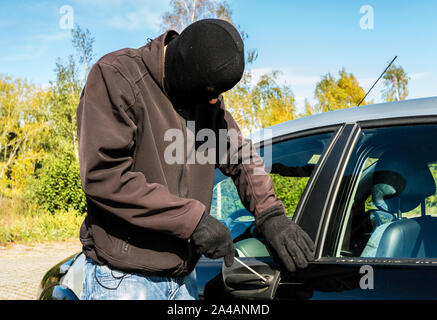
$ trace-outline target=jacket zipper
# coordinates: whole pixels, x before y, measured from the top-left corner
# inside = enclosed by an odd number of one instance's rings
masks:
[[[187,269],[188,265],[188,261],[190,261],[192,257],[192,249],[189,237],[186,241],[187,246],[188,254],[187,260],[183,263],[183,268],[184,272]],[[185,163],[183,163],[181,167],[180,175],[178,181],[178,196],[181,197],[181,185],[184,169]],[[181,118],[181,116],[179,116],[179,121],[181,125],[182,131],[183,129],[184,143],[184,149],[185,149],[185,142],[186,138],[185,133],[185,129],[186,125],[187,125],[185,117],[185,127],[183,122]],[[187,150],[184,150],[184,155],[186,151]]]
[[[181,197],[181,185],[184,169],[185,164],[184,162],[181,166],[180,175],[178,181],[178,196]],[[184,139],[184,147],[185,149],[185,132],[183,123],[181,119],[181,117],[179,117],[179,119],[183,133]],[[184,149],[184,154],[185,154],[185,150]],[[184,160],[185,162],[185,159]]]

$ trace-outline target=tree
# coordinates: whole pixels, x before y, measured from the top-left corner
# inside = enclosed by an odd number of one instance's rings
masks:
[[[47,116],[47,92],[40,88],[23,80],[0,76],[0,195],[13,196],[19,195],[27,187],[28,179],[41,164],[41,160],[46,154],[49,143],[49,129]]]
[[[90,68],[90,64],[93,58],[93,46],[95,39],[91,35],[89,30],[87,28],[84,32],[78,24],[72,30],[72,43],[79,57],[79,63],[83,65],[83,75],[80,84],[81,88],[83,83],[83,82],[87,75]]]
[[[336,79],[329,73],[321,77],[321,81],[316,84],[315,95],[317,101],[316,105],[311,107],[307,100],[306,107],[306,113],[309,114],[324,112],[335,110],[348,108],[357,106],[365,95],[365,91],[359,84],[355,76],[351,73],[348,74],[343,68],[339,73],[339,79]],[[366,102],[361,104],[367,104]]]
[[[72,154],[57,154],[47,158],[37,180],[32,185],[32,191],[29,198],[32,202],[37,204],[42,208],[53,214],[59,211],[64,211],[73,210],[80,214],[86,212],[86,198],[81,186],[79,163]]]
[[[77,134],[76,109],[79,102],[80,92],[81,88],[77,73],[77,65],[73,56],[70,56],[67,63],[64,64],[59,58],[55,68],[56,82],[51,82],[50,93],[50,122],[52,130],[52,141],[57,147],[57,152],[69,150],[78,156],[77,145]]]
[[[274,71],[272,72],[261,76],[257,84],[253,89],[252,96],[253,103],[259,117],[260,127],[266,127],[281,123],[295,118],[295,100],[291,90],[287,85],[278,85],[277,80],[280,71]]]
[[[288,86],[278,84],[277,80],[280,73],[278,71],[274,71],[261,76],[254,86],[251,84],[252,80],[252,75],[249,71],[244,74],[242,80],[231,90],[225,93],[224,96],[227,108],[231,113],[244,134],[247,134],[261,128],[270,126],[296,118],[295,109],[295,100],[292,91]]]
[[[80,213],[86,210],[85,197],[81,188],[79,167],[76,111],[80,98],[81,91],[93,57],[93,40],[88,29],[82,30],[77,24],[72,31],[72,44],[78,56],[70,55],[65,63],[59,58],[54,69],[56,76],[55,81],[51,81],[47,94],[46,109],[46,115],[49,134],[47,153],[44,157],[39,170],[35,171],[29,190],[25,195],[30,202],[35,203],[40,207],[53,213],[73,209]]]
[[[258,120],[256,110],[253,108],[251,96],[252,92],[252,85],[251,87],[252,76],[250,72],[245,72],[241,80],[233,89],[228,91],[224,94],[224,98],[227,110],[230,112],[244,134],[252,131],[249,129],[253,128],[258,127]]]
[[[315,106],[312,106],[308,99],[305,99],[304,102],[304,112],[299,114],[298,117],[303,117],[312,115],[318,113],[318,112]]]
[[[50,82],[51,86],[50,91],[50,122],[53,129],[53,139],[60,151],[73,153],[78,160],[78,147],[77,130],[76,109],[79,102],[81,91],[93,57],[93,48],[94,38],[92,38],[88,29],[82,30],[80,26],[76,25],[72,32],[72,44],[79,58],[79,65],[74,56],[70,55],[65,63],[59,58],[54,69],[56,76],[56,82]],[[81,67],[83,71],[82,77],[79,76]]]
[[[401,66],[392,65],[387,71],[383,77],[385,89],[383,90],[383,94],[382,96],[385,101],[388,102],[398,101],[405,100],[409,94],[408,89],[408,84],[410,79],[407,74]]]

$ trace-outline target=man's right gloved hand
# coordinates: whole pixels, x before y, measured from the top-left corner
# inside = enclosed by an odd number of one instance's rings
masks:
[[[314,243],[307,233],[303,230],[295,223],[286,217],[285,213],[281,207],[274,207],[264,211],[256,220],[256,226],[258,230],[262,235],[268,244],[267,249],[274,249],[269,251],[273,258],[282,262],[289,272],[294,272],[297,268],[301,269],[308,266],[308,262],[314,260]]]
[[[229,267],[233,264],[235,255],[234,250],[234,246],[229,229],[216,219],[205,212],[191,236],[191,241],[196,248],[199,254],[204,254],[207,258],[216,259],[224,257],[225,266]]]

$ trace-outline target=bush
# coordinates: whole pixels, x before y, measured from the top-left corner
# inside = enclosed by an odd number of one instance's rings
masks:
[[[31,214],[29,212],[19,213],[12,207],[12,200],[4,199],[0,201],[0,207],[10,208],[0,216],[0,245],[6,245],[9,243],[18,243],[50,241],[62,241],[74,239],[78,239],[80,226],[83,220],[83,216],[72,210],[68,211],[60,211],[55,214],[51,214],[47,212],[42,212],[36,211]]]
[[[302,194],[304,191],[309,179],[308,177],[285,177],[278,174],[270,174],[271,177],[274,184],[275,192],[276,196],[282,201],[286,210],[287,216],[292,217],[296,209]]]
[[[59,211],[69,211],[73,210],[83,214],[86,210],[86,198],[81,186],[79,163],[73,155],[64,153],[57,157],[50,157],[44,161],[42,168],[37,177],[33,182],[30,192],[30,198],[34,200],[42,208],[48,211],[52,214]]]

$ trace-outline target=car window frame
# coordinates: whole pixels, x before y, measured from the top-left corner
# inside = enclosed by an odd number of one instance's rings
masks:
[[[315,168],[311,174],[303,192],[300,198],[297,206],[292,218],[293,221],[299,224],[299,220],[303,207],[303,203],[305,203],[307,198],[315,183],[320,172],[320,169],[325,162],[333,146],[336,142],[339,135],[345,124],[341,123],[337,124],[319,127],[283,134],[279,136],[272,137],[270,144],[272,148],[275,144],[297,139],[302,138],[325,134],[332,133],[331,138],[322,154],[321,155]],[[265,141],[261,140],[253,144],[255,150],[259,153],[261,148],[265,147]]]
[[[341,167],[342,160],[350,151],[351,139],[357,136],[358,126],[356,123],[344,123],[337,133],[329,149],[327,148],[323,163],[321,163],[306,197],[301,205],[301,210],[296,221],[310,236],[313,240],[316,248],[315,253],[316,260],[320,258],[319,253],[324,239],[320,237],[322,234],[322,229],[328,213],[330,212],[329,204],[330,204],[329,198],[332,193],[332,189],[337,187],[339,183],[337,180],[339,176],[338,171]]]
[[[402,266],[437,266],[437,258],[385,258],[363,257],[336,257],[324,256],[328,245],[332,253],[337,248],[332,244],[332,240],[326,236],[330,233],[334,233],[330,224],[332,219],[339,219],[338,214],[333,212],[335,201],[337,197],[342,178],[351,158],[351,154],[355,147],[359,136],[363,130],[393,127],[420,125],[437,125],[437,115],[431,115],[429,116],[418,116],[359,121],[354,123],[358,129],[355,133],[354,139],[350,141],[349,145],[344,146],[349,151],[347,157],[344,157],[341,162],[337,164],[339,168],[337,169],[336,183],[333,187],[326,204],[329,209],[325,214],[325,217],[320,226],[320,230],[321,234],[317,244],[316,257],[316,263],[343,264],[358,264],[381,265],[391,266],[395,265]],[[334,231],[338,233],[338,228],[341,228],[341,222]],[[327,165],[334,165],[332,162]]]
[[[309,195],[313,185],[316,184],[317,179],[323,165],[327,160],[333,145],[335,145],[340,134],[344,126],[344,123],[337,124],[319,127],[288,133],[278,136],[272,137],[271,142],[272,147],[276,143],[322,134],[332,133],[332,136],[324,151],[321,155],[317,165],[313,171],[303,192],[292,218],[292,220],[298,224],[297,218],[302,215],[303,205],[301,204],[305,203],[308,196]],[[207,261],[215,265],[221,265],[222,259],[215,260],[202,256],[199,261]],[[253,144],[255,149],[259,152],[259,148],[264,147],[265,141],[259,141]],[[241,257],[240,260],[251,259],[252,258]],[[271,260],[271,256],[264,259]]]

